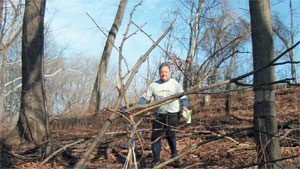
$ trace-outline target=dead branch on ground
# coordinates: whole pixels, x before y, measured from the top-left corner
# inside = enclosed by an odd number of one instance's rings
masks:
[[[43,161],[41,162],[40,167],[41,167],[52,158],[57,154],[65,150],[70,147],[75,145],[85,140],[83,139],[81,139],[77,141],[70,144],[68,144],[63,147],[59,149],[54,152]]]
[[[153,168],[153,169],[157,169],[162,167],[170,163],[183,157],[187,154],[198,149],[201,146],[218,140],[223,139],[223,138],[232,136],[240,132],[247,131],[245,130],[250,130],[253,128],[247,128],[242,130],[229,133],[228,134],[215,136],[215,137],[205,141],[191,145],[187,146],[189,147],[184,148],[182,152],[175,157],[168,160],[162,163],[161,163]]]
[[[297,155],[287,156],[289,157],[284,157],[280,159],[269,161],[268,161],[264,163],[253,163],[246,165],[242,165],[235,168],[236,169],[240,169],[253,167],[254,166],[261,165],[269,163],[275,163],[280,161],[284,161],[284,160],[296,158],[300,156],[299,154],[295,154]]]

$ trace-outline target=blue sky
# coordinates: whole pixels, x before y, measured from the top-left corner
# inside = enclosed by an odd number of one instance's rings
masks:
[[[46,21],[51,21],[51,29],[57,43],[63,46],[67,46],[68,48],[66,52],[71,55],[78,52],[83,53],[88,57],[100,57],[106,38],[100,31],[88,16],[86,12],[94,18],[98,25],[106,31],[110,29],[113,20],[119,3],[117,0],[99,0],[95,1],[89,0],[52,0],[47,2]],[[134,18],[134,21],[139,24],[143,24],[147,22],[147,24],[144,28],[155,37],[158,37],[160,32],[162,32],[161,21],[161,13],[163,13],[166,8],[164,8],[160,0],[146,0],[138,9]],[[139,56],[151,45],[151,41],[141,34],[139,34],[128,41],[124,53],[130,55],[133,50]],[[117,37],[117,41],[116,45],[118,46],[121,37],[128,20],[128,14],[132,8],[138,1],[129,0],[126,10],[127,15],[125,15],[122,24],[122,26]],[[165,0],[163,4],[169,2]]]
[[[46,22],[51,22],[51,29],[56,42],[63,47],[68,46],[64,54],[71,57],[78,53],[82,53],[84,57],[92,57],[100,59],[106,38],[87,15],[86,12],[89,13],[103,30],[109,30],[113,21],[119,2],[118,0],[52,0],[47,1]],[[164,29],[162,21],[166,13],[178,0],[144,0],[142,5],[137,10],[135,14],[134,21],[140,25],[147,23],[144,27],[145,30],[152,35],[153,39],[157,39]],[[124,56],[128,59],[131,66],[134,64],[136,59],[140,56],[151,46],[152,42],[145,36],[141,32],[139,34],[129,39],[124,46]],[[290,13],[282,11],[289,11],[288,3],[284,3],[279,0],[272,0],[271,11],[277,11],[281,18],[288,18]],[[128,20],[129,15],[128,14],[139,1],[137,0],[129,0],[128,4],[126,8],[126,13],[117,37],[116,44],[118,46]],[[239,14],[245,17],[249,17],[248,10],[248,0],[228,0],[236,9]],[[299,13],[295,15],[295,21],[294,26],[299,28]],[[294,8],[299,10],[299,3],[300,1],[294,0]],[[114,60],[118,57],[114,48],[111,58]],[[159,55],[159,51],[157,48],[152,57]],[[299,31],[296,39],[295,37],[295,42],[299,40]],[[299,53],[299,46],[296,51],[296,54]],[[289,24],[289,19],[286,19],[287,24]]]

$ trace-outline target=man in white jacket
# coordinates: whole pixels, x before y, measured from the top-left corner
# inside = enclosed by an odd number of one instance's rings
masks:
[[[185,95],[179,99],[181,100],[176,100],[170,103],[162,105],[154,110],[154,119],[152,123],[152,132],[151,139],[152,143],[153,165],[157,165],[160,161],[161,141],[161,137],[165,131],[166,133],[166,137],[170,146],[172,158],[177,155],[176,142],[176,136],[173,128],[177,126],[179,113],[188,106],[188,101]],[[150,84],[145,95],[140,99],[139,103],[144,104],[148,103],[152,100],[157,100],[177,94],[183,92],[182,86],[175,80],[171,78],[171,74],[170,67],[167,63],[162,63],[159,68],[159,72],[160,78],[159,80]],[[180,161],[176,160],[173,166],[175,167],[179,167],[179,162]]]

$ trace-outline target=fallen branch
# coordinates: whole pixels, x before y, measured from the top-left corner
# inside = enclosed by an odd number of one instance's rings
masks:
[[[182,169],[185,169],[196,168],[196,166],[203,165],[205,163],[197,163],[190,165]]]
[[[289,121],[281,125],[279,125],[279,128],[283,129],[288,128],[289,128],[291,124],[295,124],[300,125],[300,119],[298,118],[294,119],[292,119]]]
[[[247,128],[242,130],[237,131],[223,135],[216,136],[216,137],[199,143],[195,144],[194,144],[183,149],[184,151],[176,156],[176,157],[170,159],[162,163],[161,163],[153,168],[153,169],[157,169],[162,167],[170,163],[183,157],[187,154],[197,149],[202,145],[204,145],[208,143],[209,143],[222,139],[226,137],[232,136],[238,133],[248,130],[252,130],[252,126],[251,128]]]
[[[293,158],[299,157],[299,154],[295,155],[289,156],[288,157],[284,157],[280,159],[269,161],[262,163],[253,163],[246,165],[242,165],[235,168],[233,169],[239,169],[248,168],[259,165],[263,165],[264,164],[277,162],[282,161]]]
[[[38,157],[40,156],[33,157],[29,157],[23,156],[19,154],[17,154],[12,151],[8,152],[8,153],[14,156],[19,159],[24,160],[32,160],[40,158]]]
[[[70,144],[66,145],[63,147],[59,149],[54,152],[43,161],[40,165],[40,167],[41,167],[52,158],[57,154],[63,151],[64,150],[65,150],[70,147],[79,143],[85,140],[86,139],[81,139],[77,141]]]
[[[287,129],[283,131],[285,133],[283,135],[279,137],[279,140],[282,140],[287,138],[288,136],[289,135],[293,132],[298,133],[300,130],[298,129]]]
[[[227,149],[227,153],[228,153],[238,150],[250,150],[255,149],[256,146],[255,145],[247,144],[238,144],[238,146],[234,148],[232,148],[228,150]]]
[[[243,121],[251,122],[251,124],[253,120],[252,116],[251,118],[243,116],[236,115],[234,114],[229,115],[237,120],[242,121]]]

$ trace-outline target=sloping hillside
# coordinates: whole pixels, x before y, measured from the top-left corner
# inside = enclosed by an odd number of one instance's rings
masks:
[[[250,89],[249,91],[237,91],[230,93],[230,115],[226,115],[226,94],[213,94],[209,97],[202,95],[194,95],[189,97],[190,101],[190,108],[193,112],[193,120],[191,124],[186,124],[182,117],[180,120],[180,124],[177,129],[178,143],[179,154],[185,152],[190,148],[195,147],[192,151],[188,152],[184,157],[180,159],[183,168],[248,168],[256,163],[256,154],[252,131],[253,100],[254,98],[253,93]],[[53,145],[53,149],[57,150],[65,145],[73,143],[83,138],[81,142],[62,151],[56,155],[54,159],[45,164],[43,168],[72,168],[87,147],[90,141],[103,121],[109,114],[104,112],[101,118],[93,117],[60,119],[54,120],[51,124],[51,129]],[[276,92],[276,108],[278,116],[280,133],[280,140],[283,156],[289,158],[285,160],[287,168],[299,168],[299,157],[290,158],[299,154],[300,126],[299,122],[300,110],[300,87],[290,87],[288,88],[278,88]],[[106,135],[106,137],[97,150],[93,154],[90,161],[87,164],[87,168],[122,168],[127,156],[128,141],[126,132],[130,126],[126,121],[119,119],[113,123],[113,127]],[[39,168],[41,160],[29,157],[29,152],[24,150],[29,150],[33,145],[24,145],[22,149],[13,147],[9,155],[10,159],[2,155],[1,160],[17,168]],[[150,166],[151,162],[150,140],[151,126],[151,112],[141,117],[142,121],[139,127],[139,133],[144,150],[144,159],[138,163],[146,168]],[[169,146],[164,138],[161,157],[163,162],[170,159]],[[135,138],[137,159],[141,160],[141,143]],[[162,168],[173,168],[170,166],[166,166]]]

